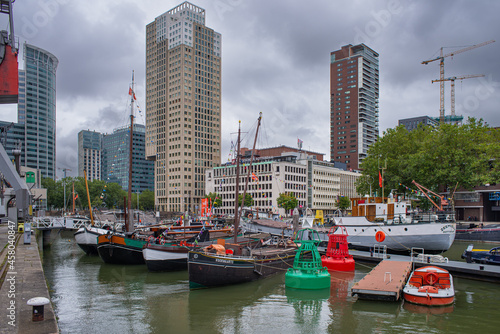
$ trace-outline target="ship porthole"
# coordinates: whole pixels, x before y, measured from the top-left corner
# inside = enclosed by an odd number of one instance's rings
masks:
[[[388,231],[391,232],[391,229],[389,227]]]
[[[409,230],[405,227],[404,230],[407,231]]]
[[[193,258],[194,256],[194,258],[198,258],[198,254],[194,254]]]
[[[364,229],[362,229],[362,232],[364,232]]]

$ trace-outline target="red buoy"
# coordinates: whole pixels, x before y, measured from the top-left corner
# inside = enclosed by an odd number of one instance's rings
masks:
[[[353,258],[349,253],[348,249],[347,236],[348,236],[346,228],[343,226],[339,226],[341,230],[339,231],[342,233],[335,234],[337,226],[330,228],[329,235],[329,240],[326,255],[322,256],[322,265],[330,270],[335,271],[355,271],[355,262]]]

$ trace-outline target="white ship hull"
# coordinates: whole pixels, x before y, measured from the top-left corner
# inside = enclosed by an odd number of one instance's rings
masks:
[[[336,225],[345,225],[348,235],[347,240],[351,248],[366,250],[386,246],[389,251],[398,252],[410,251],[412,247],[423,248],[426,253],[440,253],[448,250],[451,246],[455,238],[456,224],[451,222],[436,222],[426,223],[422,222],[409,224],[394,224],[374,223],[370,222],[364,217],[344,217],[340,218],[335,218]],[[262,232],[291,237],[293,233],[291,225],[286,226],[281,222],[273,222],[269,220],[262,224],[257,221],[241,221],[240,224],[244,230],[252,232]],[[328,228],[324,227],[313,227],[319,231],[321,240],[328,242]],[[379,241],[375,238],[378,231],[379,235]]]
[[[79,247],[83,250],[88,254],[97,254],[97,239],[99,235],[105,234],[110,231],[105,229],[94,227],[82,227],[75,232],[74,237],[75,235],[75,240]]]

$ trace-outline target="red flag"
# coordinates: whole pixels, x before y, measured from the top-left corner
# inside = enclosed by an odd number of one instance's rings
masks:
[[[258,177],[252,172],[252,178],[254,181],[258,181]]]
[[[128,94],[134,97],[133,98],[135,101],[136,99],[136,98],[135,94],[132,89],[133,88],[129,87],[129,93]]]
[[[382,189],[383,185],[383,179],[379,170],[379,185]]]
[[[75,200],[78,199],[78,194],[76,194],[74,198]]]

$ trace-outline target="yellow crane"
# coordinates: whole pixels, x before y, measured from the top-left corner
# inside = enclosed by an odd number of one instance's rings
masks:
[[[493,40],[489,41],[470,46],[450,53],[443,55],[443,47],[440,48],[440,56],[433,59],[427,60],[421,63],[426,65],[431,62],[439,60],[440,62],[440,80],[439,78],[440,84],[440,122],[444,122],[445,117],[444,102],[444,83],[445,79],[444,74],[444,58],[455,55],[480,47],[496,42]]]
[[[472,78],[482,77],[486,76],[483,74],[476,74],[472,75],[467,75],[459,77],[451,77],[443,79],[438,79],[432,80],[432,83],[437,82],[451,81],[451,113],[452,119],[454,115],[455,117],[455,80],[460,80]]]

